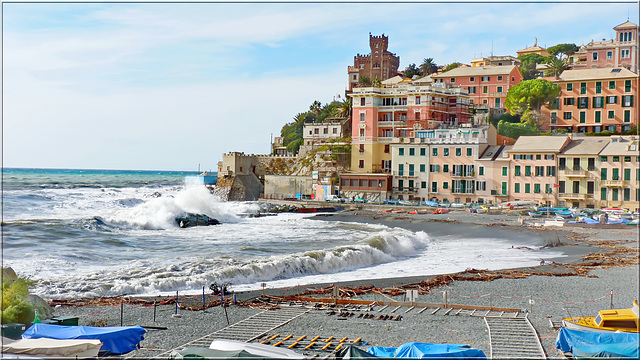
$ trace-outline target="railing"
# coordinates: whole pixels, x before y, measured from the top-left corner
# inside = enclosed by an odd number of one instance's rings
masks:
[[[475,174],[471,173],[451,173],[451,177],[455,178],[466,177],[475,177]]]
[[[407,121],[405,120],[398,120],[394,121],[386,120],[379,120],[378,123],[378,127],[395,126],[407,126]]]
[[[582,200],[586,200],[587,196],[587,194],[575,193],[561,193],[563,194],[559,194],[559,199],[569,199]]]
[[[602,186],[609,187],[622,187],[625,185],[625,181],[623,180],[605,180],[601,182]]]
[[[393,171],[393,176],[402,177],[414,177],[412,178],[418,177],[415,172],[404,171],[402,172],[397,171]]]
[[[588,171],[584,170],[563,170],[563,174],[567,177],[587,177],[588,175]]]
[[[453,189],[452,192],[452,194],[475,194],[475,190],[469,189],[465,189],[467,190],[463,191],[460,189]]]

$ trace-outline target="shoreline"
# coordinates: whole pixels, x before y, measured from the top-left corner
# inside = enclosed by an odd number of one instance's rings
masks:
[[[492,271],[480,270],[439,275],[398,277],[316,284],[286,288],[266,288],[265,295],[282,297],[325,288],[332,285],[345,289],[373,286],[376,290],[357,294],[350,292],[340,293],[353,300],[404,302],[404,288],[414,288],[425,283],[451,278],[432,287],[422,286],[416,302],[443,303],[443,292],[448,292],[450,304],[514,308],[526,313],[537,332],[545,351],[550,358],[561,358],[562,354],[554,348],[556,331],[549,325],[551,320],[558,321],[577,305],[586,316],[606,307],[627,308],[638,295],[638,229],[549,228],[539,229],[520,226],[517,217],[502,215],[471,215],[465,212],[453,212],[443,215],[421,214],[391,214],[365,210],[354,210],[318,215],[312,218],[330,221],[372,222],[415,231],[452,231],[450,224],[456,224],[455,232],[488,232],[534,234],[542,239],[539,246],[554,245],[560,239],[561,245],[552,248],[567,255],[541,265]],[[130,296],[109,301],[70,303],[54,302],[54,316],[78,316],[80,325],[119,326],[122,320],[123,325],[151,325],[164,327],[168,330],[148,329],[140,349],[130,355],[142,358],[152,357],[257,314],[266,308],[249,301],[262,295],[262,290],[236,292],[239,305],[215,306],[202,309],[202,295],[181,297],[179,310],[172,301],[156,307],[149,306],[149,301],[166,301],[172,297]],[[290,334],[294,336],[313,335],[356,338],[361,337],[367,344],[358,347],[365,349],[371,346],[397,346],[405,342],[450,343],[468,344],[489,354],[490,349],[487,329],[481,317],[425,312],[418,314],[417,309],[406,314],[404,309],[398,312],[403,316],[402,321],[380,321],[328,316],[327,310],[313,310],[268,334]],[[219,305],[219,297],[207,294],[205,298],[207,305]],[[326,292],[311,296],[324,298],[332,296]],[[383,312],[378,314],[390,314],[391,307]],[[171,316],[177,311],[181,317]]]

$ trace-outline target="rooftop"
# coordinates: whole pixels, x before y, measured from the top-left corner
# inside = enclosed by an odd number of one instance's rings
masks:
[[[609,143],[608,138],[604,137],[583,137],[585,138],[575,139],[571,140],[567,146],[561,151],[561,154],[566,155],[595,155],[599,154],[602,149]]]
[[[589,69],[567,70],[563,71],[560,76],[556,81],[566,81],[587,80],[604,79],[627,78],[637,78],[637,75],[631,71],[624,68],[598,68],[594,69]]]
[[[512,153],[536,153],[557,152],[561,151],[568,137],[569,136],[520,136],[509,152]]]
[[[473,67],[459,67],[443,73],[437,75],[433,75],[432,78],[445,78],[449,77],[472,76],[480,76],[503,75],[508,75],[518,66],[514,65],[504,65],[502,66],[495,66]]]

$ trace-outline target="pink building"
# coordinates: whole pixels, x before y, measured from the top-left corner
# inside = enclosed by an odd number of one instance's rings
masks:
[[[470,105],[474,105],[487,108],[504,108],[504,103],[509,89],[521,82],[523,78],[517,65],[508,65],[506,66],[462,67],[456,68],[438,75],[432,75],[432,79],[436,83],[440,82],[449,84],[455,87],[460,87],[468,90],[470,98]]]
[[[580,69],[620,67],[625,68],[637,74],[640,67],[640,61],[638,52],[640,41],[639,42],[640,27],[633,23],[628,21],[613,28],[615,31],[615,39],[596,41],[591,41],[588,45],[583,45],[573,58],[577,60],[573,65],[573,69]]]
[[[475,162],[476,172],[476,189],[477,201],[480,203],[493,203],[497,204],[509,201],[508,192],[510,179],[508,169],[505,175],[504,169],[509,167],[510,161],[508,152],[511,150],[512,146],[504,145],[493,145],[486,148]]]

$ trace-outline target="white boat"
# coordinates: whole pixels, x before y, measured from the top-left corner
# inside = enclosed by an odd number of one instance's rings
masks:
[[[74,359],[97,358],[100,349],[103,344],[100,340],[94,339],[67,339],[63,340],[47,338],[27,339],[13,340],[3,337],[2,340],[2,358],[19,358],[30,359],[39,358],[41,359],[54,358],[58,359],[62,357]]]
[[[280,348],[269,345],[243,342],[223,339],[213,340],[209,348],[211,349],[225,351],[236,351],[243,350],[254,355],[276,358],[283,359],[303,359],[304,355],[300,354],[288,349]]]

